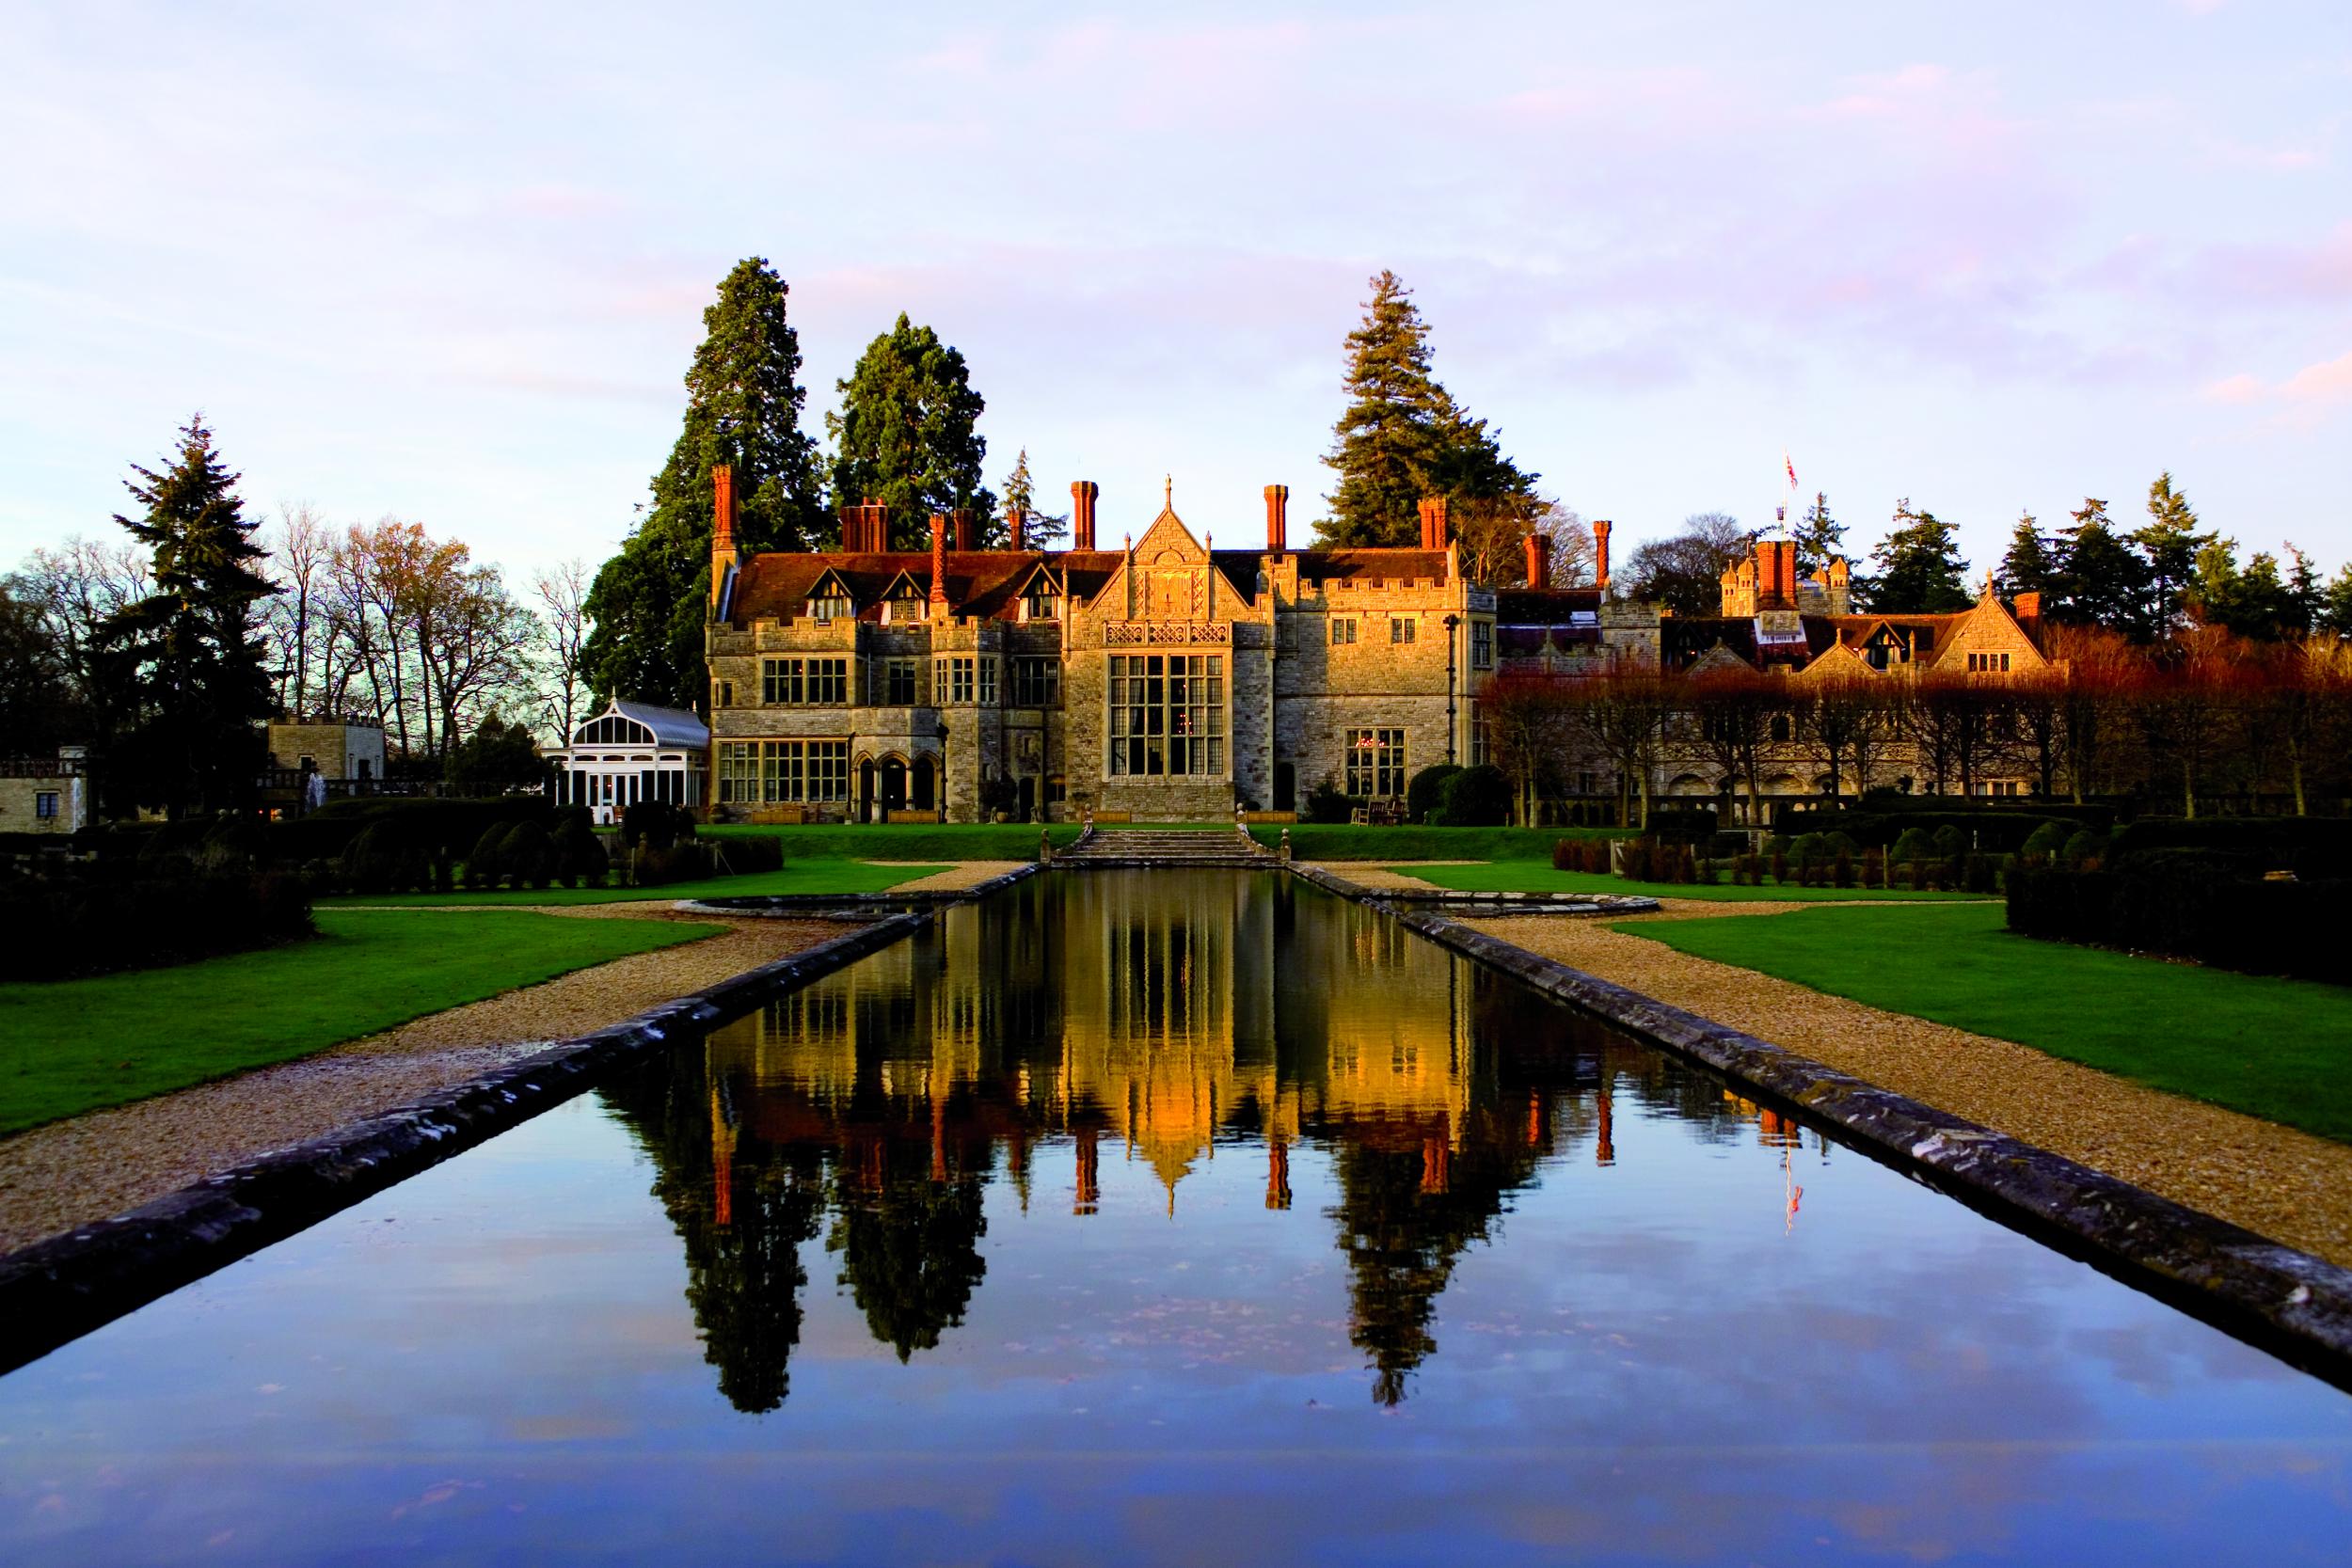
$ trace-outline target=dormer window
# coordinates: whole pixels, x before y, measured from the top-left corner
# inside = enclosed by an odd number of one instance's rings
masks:
[[[1025,618],[1030,620],[1056,620],[1060,616],[1061,597],[1052,592],[1047,585],[1041,583],[1033,588],[1025,599]]]
[[[807,602],[807,614],[818,623],[829,623],[837,619],[850,619],[853,615],[852,603],[847,596],[838,594],[827,594],[810,598]]]
[[[886,619],[892,624],[904,624],[921,622],[927,618],[928,603],[927,598],[909,595],[891,599],[886,606]]]

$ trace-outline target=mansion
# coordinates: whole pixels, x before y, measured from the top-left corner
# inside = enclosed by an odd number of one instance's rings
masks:
[[[1067,819],[1087,811],[1115,820],[1216,820],[1241,811],[1293,812],[1325,782],[1356,799],[1397,799],[1413,772],[1434,764],[1486,761],[1480,694],[1503,673],[1692,674],[1739,668],[1805,681],[1835,674],[1872,680],[1957,670],[2000,681],[2049,668],[2031,595],[2010,609],[1992,594],[1956,615],[1852,614],[1843,561],[1800,582],[1793,543],[1766,539],[1724,576],[1720,616],[1684,619],[1608,594],[1609,523],[1596,522],[1597,584],[1551,587],[1546,541],[1530,538],[1525,586],[1495,587],[1467,578],[1442,499],[1424,500],[1414,547],[1291,548],[1286,536],[1287,486],[1267,486],[1263,543],[1221,547],[1177,515],[1171,494],[1140,531],[1099,538],[1095,483],[1074,483],[1071,547],[1031,549],[1018,512],[1003,548],[976,548],[968,515],[934,515],[929,551],[891,551],[886,510],[872,504],[844,509],[837,551],[740,553],[731,471],[714,468],[707,758],[677,749],[693,716],[644,713],[628,728],[660,777],[599,777],[597,800],[617,805],[643,795],[701,802],[715,820]],[[1668,764],[1653,793],[1715,796],[1723,781]],[[604,774],[626,774],[639,760],[586,744],[623,736],[575,737],[572,769],[594,749]],[[1796,762],[1767,783],[1768,794],[1811,794],[1816,786]],[[675,738],[645,720],[688,720]]]

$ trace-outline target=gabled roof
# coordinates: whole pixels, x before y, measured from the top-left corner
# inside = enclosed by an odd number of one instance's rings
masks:
[[[653,732],[657,746],[693,749],[707,748],[710,739],[709,731],[701,720],[691,711],[624,700],[614,700],[604,716],[616,715],[643,723]]]
[[[903,585],[915,597],[929,597],[933,559],[928,550],[869,553],[824,552],[763,553],[744,558],[724,615],[728,624],[741,629],[761,619],[788,621],[802,616],[819,581],[838,579],[850,593],[863,618],[870,618],[894,588]],[[1022,589],[1040,563],[1050,563],[1070,593],[1090,599],[1123,562],[1118,551],[946,551],[944,557],[946,595],[951,614],[990,618],[1011,618]]]

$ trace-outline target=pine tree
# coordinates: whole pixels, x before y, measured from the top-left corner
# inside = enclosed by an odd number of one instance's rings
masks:
[[[1842,543],[1847,528],[1835,520],[1828,508],[1825,492],[1817,492],[1815,500],[1792,529],[1791,535],[1797,546],[1797,567],[1801,577],[1809,578],[1826,567],[1829,562],[1845,555]]]
[[[2314,619],[2315,628],[2352,640],[2352,564],[2345,564],[2326,583]]]
[[[1898,503],[1891,533],[1871,554],[1875,570],[1868,580],[1867,608],[1877,613],[1942,613],[1966,610],[1974,601],[1965,584],[1967,564],[1957,549],[1955,527],[1926,511],[1913,512],[1907,498]]]
[[[2152,520],[2130,536],[2145,558],[2147,604],[2139,618],[2150,634],[2161,637],[2176,627],[2194,590],[2197,561],[2201,551],[2217,541],[2217,534],[2198,530],[2198,517],[2185,497],[2176,490],[2169,469],[2151,484],[2147,507]]]
[[[2012,598],[2021,594],[2052,594],[2056,584],[2058,566],[2051,540],[2041,532],[2037,519],[2030,512],[2022,514],[2012,534],[2012,540],[1996,574],[1996,584],[2002,594]]]
[[[873,339],[848,379],[838,382],[842,407],[826,418],[836,449],[830,474],[835,509],[869,501],[885,504],[890,512],[894,548],[928,547],[930,515],[965,508],[975,513],[984,545],[1001,543],[1002,527],[995,515],[995,497],[981,483],[986,440],[974,430],[986,401],[971,388],[965,358],[927,325],[917,327],[901,312],[892,329]]]
[[[246,519],[233,488],[241,476],[226,469],[199,413],[183,430],[178,462],[161,472],[135,466],[125,486],[145,510],[138,519],[119,515],[114,519],[152,553],[155,593],[117,611],[98,632],[115,711],[130,717],[119,757],[139,803],[163,806],[171,816],[226,807],[249,794],[262,755],[254,727],[268,718],[273,703],[255,606],[277,591],[253,566],[268,553],[252,539],[259,523]]]
[[[2147,641],[2152,634],[2147,613],[2149,573],[2144,560],[2113,532],[2104,499],[2089,498],[2072,514],[2073,523],[2062,540],[2062,563],[2058,574],[2058,602],[2055,611],[2058,617],[2081,625],[2106,627],[2137,641]]]
[[[1053,515],[1039,511],[1036,506],[1034,483],[1025,448],[1019,451],[1014,467],[1002,483],[1002,503],[1008,518],[1016,510],[1028,513],[1025,530],[1025,541],[1030,548],[1050,548],[1067,538],[1069,528],[1069,515]]]
[[[582,669],[599,697],[616,696],[698,709],[707,696],[702,632],[709,600],[708,565],[713,523],[710,470],[720,463],[732,466],[738,499],[738,542],[744,551],[805,548],[817,542],[822,525],[814,442],[799,428],[805,398],[797,334],[787,319],[788,286],[761,257],[739,261],[720,283],[716,302],[704,312],[706,334],[684,378],[689,397],[681,433],[652,487],[651,500],[620,551],[600,567],[584,606],[594,624],[582,648]]]
[[[1471,501],[1531,495],[1538,475],[1520,469],[1501,451],[1497,435],[1456,404],[1432,374],[1428,327],[1397,275],[1385,270],[1370,280],[1373,293],[1360,325],[1347,336],[1343,388],[1350,401],[1336,425],[1334,445],[1324,460],[1340,477],[1328,499],[1332,515],[1316,524],[1319,539],[1327,546],[1410,546],[1418,540],[1418,502],[1433,494]]]

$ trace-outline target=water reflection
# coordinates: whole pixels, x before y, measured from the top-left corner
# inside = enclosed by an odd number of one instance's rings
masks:
[[[1494,1231],[1545,1160],[1580,1148],[1600,1167],[1617,1163],[1613,1097],[1625,1093],[1722,1141],[1751,1122],[1767,1144],[1795,1141],[1794,1125],[1429,945],[1381,917],[1273,878],[1085,875],[946,915],[931,935],[878,956],[726,1028],[707,1043],[606,1093],[655,1160],[657,1191],[686,1245],[690,1297],[722,1390],[740,1410],[770,1411],[784,1402],[808,1275],[801,1248],[819,1235],[873,1338],[905,1362],[961,1323],[987,1273],[983,1186],[996,1180],[1082,1223],[1101,1223],[1104,1185],[1152,1188],[1167,1217],[1178,1217],[1187,1177],[1214,1158],[1263,1161],[1265,1210],[1292,1211],[1291,1153],[1300,1144],[1327,1156],[1337,1200],[1294,1220],[1327,1227],[1348,1272],[1349,1337],[1372,1375],[1372,1399],[1394,1406],[1438,1345],[1430,1324],[1459,1259]],[[1037,1150],[1065,1145],[1072,1153],[1068,1189],[1034,1192]]]

